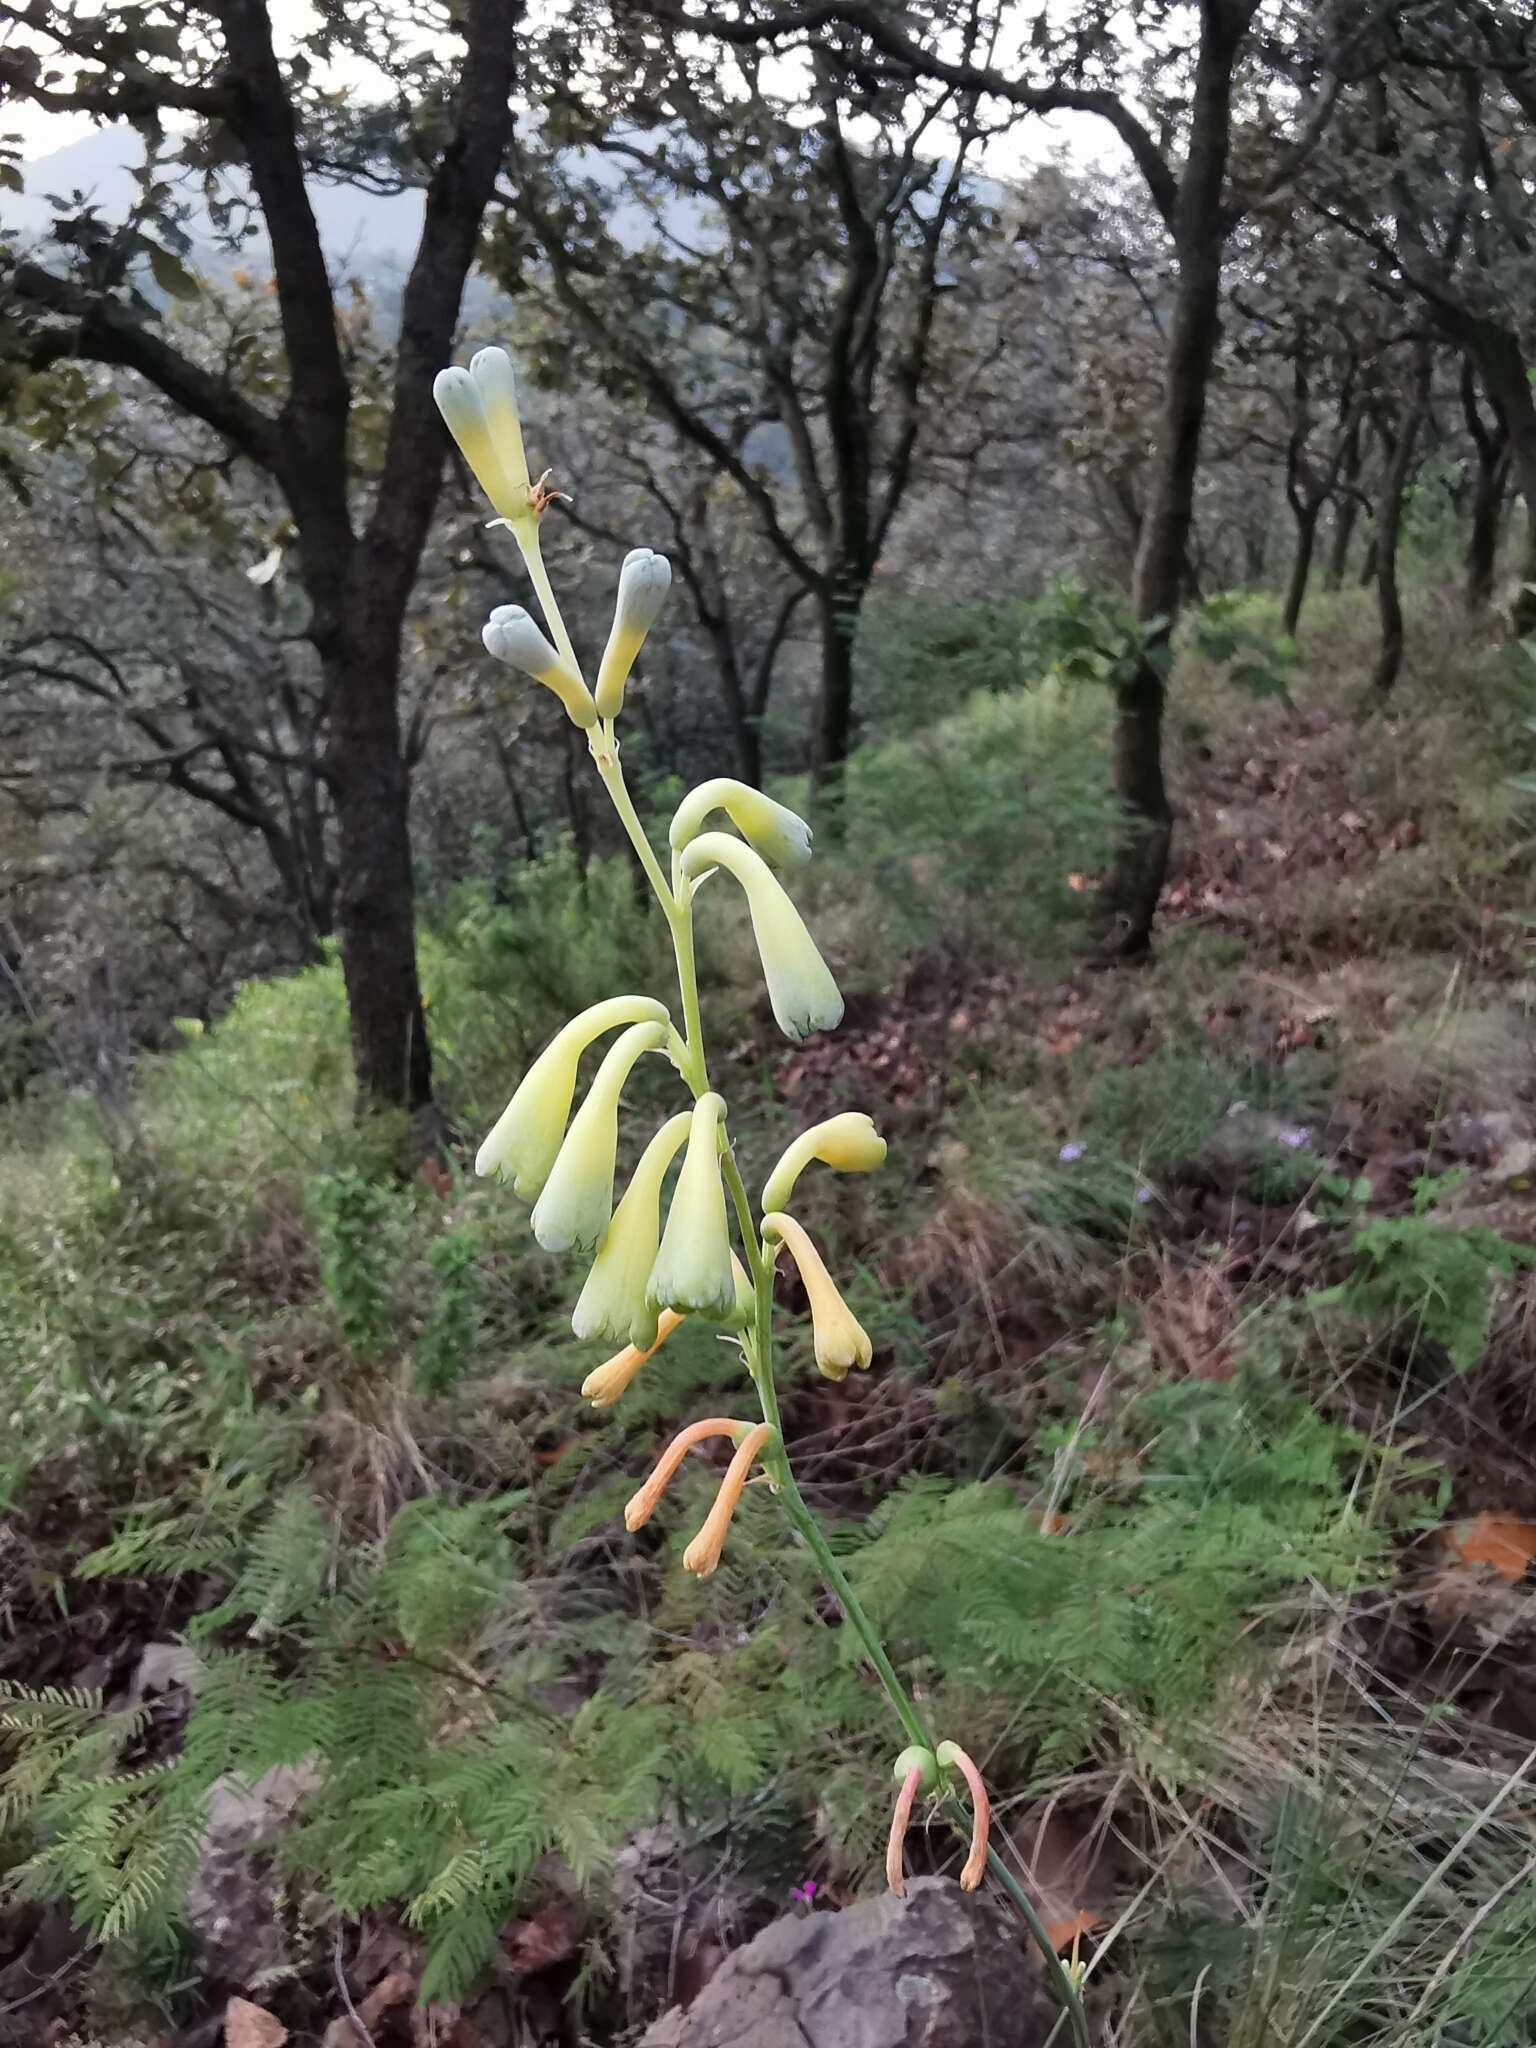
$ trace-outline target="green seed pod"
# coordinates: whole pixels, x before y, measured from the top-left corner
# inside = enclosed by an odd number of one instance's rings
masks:
[[[924,1747],[913,1745],[902,1751],[895,1761],[892,1774],[897,1783],[904,1782],[909,1772],[915,1768],[920,1772],[919,1790],[926,1796],[936,1789],[939,1778],[939,1766],[934,1753]]]

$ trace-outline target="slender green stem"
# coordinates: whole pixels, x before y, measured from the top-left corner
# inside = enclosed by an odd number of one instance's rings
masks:
[[[910,1742],[932,1751],[934,1742],[820,1525],[799,1491],[783,1440],[772,1354],[773,1263],[760,1244],[753,1209],[730,1145],[722,1151],[721,1171],[733,1205],[754,1290],[753,1325],[743,1342],[765,1422],[776,1432],[764,1464],[788,1519],[814,1557],[823,1580],[840,1605]],[[691,907],[677,862],[669,888],[626,788],[610,721],[601,724],[592,751],[595,764],[667,918],[674,949],[684,1022],[680,1070],[696,1099],[709,1089],[697,980]],[[988,1850],[987,1867],[1024,1920],[1039,1947],[1078,2048],[1091,2048],[1083,2004],[1031,1901],[995,1850]],[[575,664],[536,548],[528,562],[563,653]],[[968,1815],[953,1789],[942,1802],[946,1816],[962,1835],[968,1831]]]

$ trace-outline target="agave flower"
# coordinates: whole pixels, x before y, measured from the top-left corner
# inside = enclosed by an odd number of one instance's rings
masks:
[[[765,1216],[763,1224],[765,1243],[783,1242],[791,1253],[810,1302],[813,1324],[813,1347],[816,1365],[823,1376],[838,1382],[844,1379],[852,1366],[866,1371],[872,1362],[871,1340],[846,1305],[811,1238],[795,1219],[779,1211]]]
[[[580,1057],[597,1038],[621,1025],[669,1022],[666,1007],[650,997],[628,996],[607,999],[586,1009],[560,1030],[525,1075],[507,1107],[479,1149],[475,1162],[477,1175],[510,1180],[518,1194],[531,1201],[541,1192],[561,1146],[574,1095]]]
[[[492,611],[482,633],[483,644],[492,656],[526,673],[550,689],[559,698],[570,718],[579,728],[588,729],[597,722],[597,708],[585,683],[555,650],[526,609],[516,605],[502,605]]]
[[[596,706],[603,719],[613,719],[622,710],[626,682],[642,645],[660,613],[671,584],[671,566],[666,557],[647,549],[636,549],[627,554],[621,568],[614,619],[599,669],[596,687]]]
[[[698,785],[682,801],[672,819],[668,837],[674,851],[682,851],[700,832],[706,819],[714,810],[723,810],[756,851],[778,869],[801,866],[811,860],[812,830],[797,814],[746,783],[732,778],[715,778]]]
[[[754,933],[776,1022],[787,1037],[796,1042],[815,1031],[833,1028],[843,1016],[842,997],[795,906],[762,857],[748,845],[722,832],[707,832],[690,841],[681,856],[682,874],[695,883],[712,867],[723,867],[739,882],[747,899]]]
[[[782,1210],[790,1199],[800,1172],[815,1159],[840,1172],[857,1173],[873,1171],[883,1163],[887,1150],[886,1141],[878,1133],[871,1118],[863,1113],[845,1112],[814,1125],[798,1136],[782,1155],[764,1187],[761,1206],[764,1211]]]
[[[751,1425],[728,1418],[713,1417],[691,1424],[673,1438],[646,1481],[625,1507],[625,1524],[632,1533],[644,1525],[650,1518],[675,1473],[692,1447],[718,1437],[730,1437],[736,1448],[706,1522],[684,1552],[684,1569],[707,1578],[717,1568],[729,1526],[753,1465],[776,1434],[766,1423]]]
[[[979,1886],[986,1867],[991,1814],[990,1801],[979,1769],[968,1753],[955,1743],[946,1741],[940,1744],[935,1754],[937,1763],[942,1770],[957,1769],[966,1781],[972,1800],[972,1835],[968,1854],[959,1876],[960,1887],[970,1892]]]
[[[514,368],[504,349],[489,347],[478,351],[467,368],[447,367],[434,378],[433,393],[439,409],[466,462],[498,514],[517,530],[535,523],[538,515],[524,448]]]
[[[596,1248],[607,1228],[612,1214],[620,1096],[634,1064],[646,1052],[661,1049],[667,1030],[661,1023],[640,1023],[626,1029],[605,1056],[585,1098],[572,1121],[530,1219],[536,1240],[548,1251]]]
[[[614,1405],[643,1367],[685,1318],[673,1311],[661,1311],[650,1341],[643,1346],[633,1342],[588,1374],[581,1387],[581,1396],[590,1402],[594,1409],[603,1409]]]
[[[661,1127],[647,1146],[605,1232],[572,1317],[572,1329],[579,1339],[604,1335],[642,1347],[650,1344],[657,1330],[657,1308],[646,1300],[646,1286],[659,1248],[661,1187],[667,1171],[690,1131],[691,1115],[681,1111]]]
[[[696,1312],[718,1319],[730,1316],[736,1305],[736,1280],[733,1272],[720,1160],[720,1128],[727,1107],[719,1094],[702,1095],[692,1111],[688,1143],[659,1248],[645,1291],[656,1306]]]

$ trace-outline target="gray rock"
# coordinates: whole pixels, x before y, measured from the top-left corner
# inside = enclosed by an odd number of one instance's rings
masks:
[[[318,1781],[313,1766],[276,1766],[247,1787],[232,1779],[219,1782],[211,1793],[197,1865],[187,1893],[186,1918],[198,1941],[204,1974],[224,1986],[250,1987],[284,1963],[286,1943],[272,1852],[277,1837]]]
[[[646,2033],[640,2048],[1041,2048],[1053,2017],[1037,1966],[1028,1957],[1023,1940],[984,1897],[966,1895],[949,1879],[926,1877],[911,1882],[905,1902],[886,1897],[844,1910],[781,1918],[731,1956],[688,2011],[669,2012]]]

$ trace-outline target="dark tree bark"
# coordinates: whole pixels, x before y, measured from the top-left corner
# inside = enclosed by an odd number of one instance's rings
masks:
[[[1323,501],[1293,506],[1296,525],[1296,541],[1282,614],[1282,628],[1286,634],[1293,635],[1297,628],[1305,601],[1315,549],[1315,538]]]
[[[1336,592],[1341,589],[1347,572],[1350,549],[1362,502],[1358,482],[1362,466],[1363,426],[1357,417],[1347,437],[1339,471],[1340,490],[1334,501],[1334,518],[1328,560],[1323,579],[1324,591]]]
[[[1411,396],[1383,479],[1375,538],[1376,580],[1381,639],[1371,684],[1383,698],[1394,688],[1402,665],[1404,630],[1397,570],[1403,511],[1419,436],[1429,405],[1433,356],[1428,340],[1416,343]]]
[[[224,50],[213,84],[191,89],[144,72],[129,82],[147,106],[184,106],[224,124],[248,170],[267,227],[287,363],[288,393],[276,417],[260,412],[227,383],[189,361],[124,304],[29,265],[16,266],[9,281],[20,298],[70,324],[45,330],[28,353],[37,367],[73,353],[133,368],[179,408],[198,417],[277,481],[292,511],[309,625],[331,698],[326,767],[337,815],[341,873],[335,907],[349,1007],[354,1066],[361,1101],[421,1110],[431,1101],[431,1068],[416,969],[407,767],[399,727],[400,633],[439,489],[445,439],[431,400],[431,377],[450,352],[468,271],[509,136],[519,0],[467,0],[462,19],[465,51],[450,132],[426,187],[423,227],[403,296],[391,415],[373,511],[361,533],[354,525],[348,447],[351,400],[325,257],[306,188],[303,150],[287,82],[274,48],[268,0],[211,0]],[[106,36],[97,47],[64,24],[56,39],[114,74],[118,46]],[[112,112],[118,95],[111,86],[86,86],[70,102],[91,112]],[[52,34],[46,10],[33,26]]]
[[[1460,383],[1461,403],[1476,460],[1465,568],[1464,596],[1467,610],[1476,615],[1488,609],[1493,599],[1502,513],[1510,466],[1510,447],[1506,419],[1497,409],[1491,425],[1483,419],[1478,401],[1474,363],[1464,355]]]
[[[1163,398],[1133,574],[1132,603],[1137,619],[1153,630],[1135,675],[1118,690],[1113,762],[1115,791],[1129,814],[1130,828],[1103,891],[1107,938],[1116,954],[1132,958],[1146,952],[1171,850],[1173,815],[1163,774],[1162,728],[1168,643],[1181,595],[1209,380],[1219,335],[1219,305],[1226,231],[1223,196],[1230,142],[1233,69],[1255,8],[1253,0],[1203,0],[1187,156],[1179,183],[1172,224],[1178,272],[1165,361]]]

